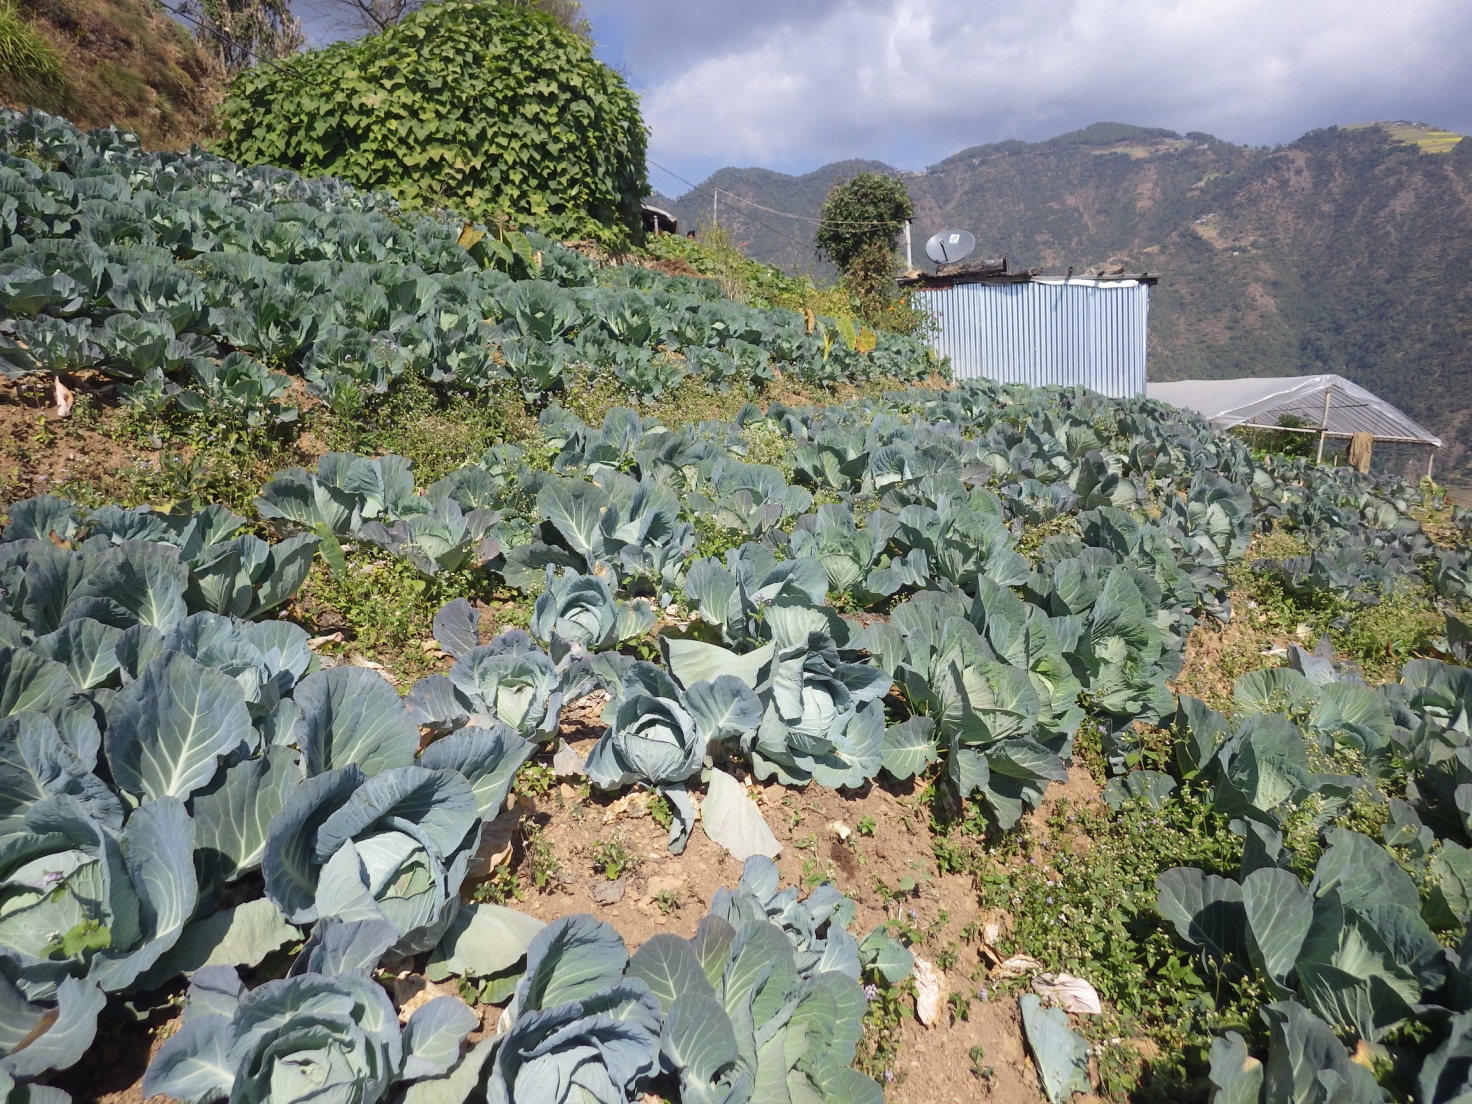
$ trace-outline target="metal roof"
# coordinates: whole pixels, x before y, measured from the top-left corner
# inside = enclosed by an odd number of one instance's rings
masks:
[[[956,378],[981,378],[1040,386],[1082,386],[1112,397],[1141,396],[1146,386],[1148,284],[1138,280],[1085,278],[1043,278],[1031,276],[1024,279],[948,280],[915,287],[914,305],[928,310],[937,321],[932,343],[938,353],[949,357]]]
[[[1339,375],[1326,374],[1309,376],[1149,382],[1146,389],[1147,397],[1200,413],[1222,429],[1246,424],[1274,428],[1285,414],[1301,419],[1303,426],[1323,430],[1329,437],[1347,437],[1357,432],[1370,432],[1376,439],[1426,444],[1440,448],[1443,442],[1407,416],[1395,406]]]
[[[911,269],[896,280],[900,286],[923,290],[932,290],[977,283],[1000,285],[1023,283],[1048,283],[1052,284],[1088,281],[1101,284],[1112,283],[1155,285],[1159,279],[1158,274],[1128,272],[1121,268],[1093,273],[1083,273],[1076,277],[1071,267],[1064,276],[1043,276],[1041,269],[1035,268],[1017,271],[1010,270],[1008,257],[992,260],[971,260],[939,265],[934,274]]]

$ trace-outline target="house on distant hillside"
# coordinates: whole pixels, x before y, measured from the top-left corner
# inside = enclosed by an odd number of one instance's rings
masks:
[[[656,236],[662,234],[678,234],[678,222],[675,216],[663,209],[647,203],[642,204],[641,213],[644,231],[647,236]]]
[[[1045,277],[1037,269],[1013,273],[1005,259],[940,266],[936,275],[909,272],[898,281],[913,292],[913,304],[930,312],[937,322],[931,343],[938,354],[949,357],[955,378],[990,378],[999,382],[1086,387],[1112,397],[1142,396],[1145,392],[1149,289],[1159,281],[1156,275],[1118,271],[1081,276]]]

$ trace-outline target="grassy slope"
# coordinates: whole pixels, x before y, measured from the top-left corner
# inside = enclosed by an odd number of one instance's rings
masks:
[[[211,58],[194,43],[182,26],[148,0],[18,0],[17,11],[60,55],[68,78],[63,89],[22,98],[0,87],[0,102],[15,107],[35,106],[63,115],[85,129],[113,124],[137,132],[148,148],[182,148],[207,133],[210,114],[222,90],[222,76]]]
[[[1161,379],[1338,372],[1389,398],[1451,443],[1439,467],[1472,479],[1472,281],[1468,277],[1468,243],[1472,241],[1472,142],[1452,142],[1453,135],[1404,123],[1317,131],[1283,148],[1247,148],[1198,135],[1179,138],[1146,129],[1103,125],[1043,143],[1005,142],[966,150],[905,181],[917,205],[916,255],[927,235],[952,225],[974,229],[986,257],[1008,254],[1014,266],[1084,270],[1105,263],[1164,273],[1152,303],[1152,376]],[[711,180],[723,189],[784,210],[813,215],[844,164],[796,177],[751,170],[721,170]],[[811,262],[809,226],[745,211],[735,201],[722,203],[722,223],[758,257],[800,270]],[[695,195],[672,205],[686,222],[709,217],[709,199]],[[757,224],[756,217],[789,236],[785,238]]]

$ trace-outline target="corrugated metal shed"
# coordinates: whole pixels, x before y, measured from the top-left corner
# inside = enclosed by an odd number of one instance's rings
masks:
[[[1110,397],[1143,396],[1146,384],[1146,347],[1149,287],[1154,277],[1052,279],[1025,274],[967,281],[932,278],[908,281],[914,288],[916,305],[932,311],[939,327],[932,342],[937,352],[950,358],[956,378],[985,377],[999,382],[1086,387]]]

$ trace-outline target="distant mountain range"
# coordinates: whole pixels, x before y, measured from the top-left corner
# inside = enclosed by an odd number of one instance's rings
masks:
[[[960,228],[976,233],[979,257],[1008,256],[1012,267],[1081,274],[1107,266],[1161,274],[1152,298],[1150,375],[1159,380],[1338,372],[1392,401],[1448,443],[1437,462],[1441,473],[1472,483],[1472,142],[1444,130],[1404,123],[1378,123],[1314,131],[1283,147],[1242,147],[1202,134],[1102,123],[1045,142],[1010,141],[969,148],[915,175],[872,161],[840,161],[799,177],[758,169],[721,169],[683,198],[655,197],[691,229],[709,225],[712,190],[720,189],[720,219],[749,255],[794,270],[824,271],[812,249],[813,224],[752,206],[814,218],[832,185],[862,170],[902,176],[918,210],[913,235],[917,267],[924,265],[923,243],[939,229]]]

